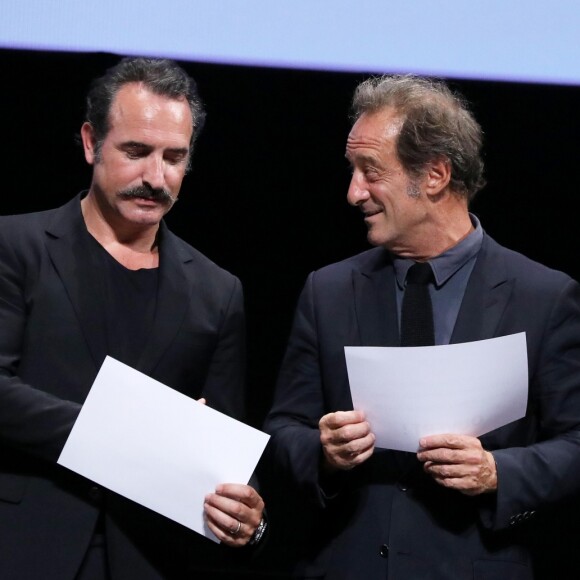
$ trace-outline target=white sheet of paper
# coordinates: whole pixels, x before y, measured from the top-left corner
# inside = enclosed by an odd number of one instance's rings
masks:
[[[421,436],[448,433],[478,436],[525,416],[528,391],[528,371],[525,332],[512,335],[469,343],[424,347],[344,347],[351,392],[354,408],[364,411],[374,433],[377,447],[413,452],[417,452]]]
[[[58,463],[217,542],[217,538],[206,526],[203,517],[204,497],[220,483],[248,483],[270,436],[237,421],[174,390],[108,356],[104,361],[59,458]]]

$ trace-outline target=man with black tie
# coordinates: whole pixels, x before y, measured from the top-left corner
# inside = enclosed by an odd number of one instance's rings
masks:
[[[86,121],[80,130],[85,157],[94,170],[90,189],[57,210],[0,219],[0,578],[64,580],[211,578],[211,569],[225,564],[233,548],[256,543],[264,530],[262,497],[249,485],[226,483],[208,491],[205,503],[189,509],[204,511],[208,526],[222,542],[220,546],[55,464],[105,355],[112,356],[175,389],[239,419],[243,408],[244,346],[244,318],[241,282],[170,232],[162,220],[177,199],[205,113],[194,82],[175,62],[127,57],[94,82],[87,97]]]
[[[353,170],[347,201],[361,210],[373,249],[310,274],[301,295],[266,430],[272,434],[270,458],[319,511],[320,528],[305,575],[335,580],[369,578],[451,580],[533,578],[530,554],[523,538],[537,515],[580,491],[580,286],[565,274],[553,271],[497,244],[483,230],[477,218],[468,211],[469,202],[484,184],[480,127],[461,98],[441,83],[411,76],[388,76],[365,81],[356,89],[353,105],[355,121],[347,141],[346,156]],[[529,400],[525,418],[478,438],[455,432],[426,436],[417,442],[417,455],[376,448],[373,432],[361,411],[352,408],[344,352],[344,346],[409,346],[473,341],[526,332],[529,368]],[[431,388],[439,388],[436,374]]]

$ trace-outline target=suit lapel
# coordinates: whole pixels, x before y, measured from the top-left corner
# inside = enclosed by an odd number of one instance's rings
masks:
[[[497,250],[497,244],[486,235],[484,241],[468,283],[450,343],[458,343],[491,338],[495,336],[502,317],[513,289],[513,280],[509,276],[501,255]]]
[[[386,251],[377,252],[374,259],[360,269],[353,272],[353,282],[356,314],[361,345],[368,346],[399,346],[399,336],[395,289],[395,279],[392,263]]]
[[[100,367],[107,353],[106,328],[102,297],[105,291],[100,273],[101,269],[96,256],[89,246],[90,240],[86,231],[80,207],[80,196],[78,196],[60,209],[46,231],[48,253],[66,291],[80,324],[84,338],[88,346],[96,368]]]
[[[108,352],[106,320],[103,297],[106,291],[102,274],[102,265],[96,252],[91,251],[90,242],[81,213],[79,196],[61,208],[47,229],[47,248],[54,266],[62,282],[79,321],[83,335],[98,370]],[[172,235],[162,222],[160,233],[160,272],[156,311],[152,331],[136,368],[149,375],[176,334],[183,320],[192,286],[186,279],[184,264],[193,259],[174,242]]]
[[[150,375],[177,333],[185,317],[190,300],[192,285],[187,279],[184,264],[192,261],[192,257],[181,249],[175,242],[173,236],[162,221],[160,232],[160,266],[156,311],[152,330],[138,363],[137,368],[146,374]]]

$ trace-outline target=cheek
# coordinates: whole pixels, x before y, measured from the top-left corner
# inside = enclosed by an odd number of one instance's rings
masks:
[[[389,188],[381,185],[382,184],[375,184],[369,188],[369,191],[374,200],[379,204],[385,208],[392,208],[393,206],[392,200],[389,192]]]
[[[168,186],[171,189],[175,192],[179,190],[185,175],[185,167],[177,169],[172,168],[167,173],[166,171],[165,179]]]
[[[141,174],[140,168],[138,163],[128,163],[116,160],[117,161],[109,162],[103,169],[103,178],[110,183],[124,185],[132,184]]]

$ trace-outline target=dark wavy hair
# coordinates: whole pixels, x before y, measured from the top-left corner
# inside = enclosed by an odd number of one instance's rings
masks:
[[[368,79],[357,86],[352,103],[353,116],[355,120],[365,113],[374,113],[391,106],[401,116],[403,121],[396,144],[399,159],[409,175],[416,178],[422,174],[428,162],[440,158],[448,159],[451,166],[451,188],[455,193],[466,197],[469,202],[486,183],[483,175],[484,163],[481,155],[482,141],[482,130],[462,96],[452,91],[442,81],[409,75],[387,75]]]
[[[95,137],[95,152],[98,160],[104,138],[110,129],[109,114],[112,103],[119,90],[126,84],[136,82],[142,83],[153,93],[173,99],[185,99],[189,105],[193,121],[193,128],[190,146],[192,147],[203,126],[205,119],[205,113],[203,105],[197,91],[197,86],[194,80],[176,63],[170,60],[135,57],[126,57],[114,66],[108,69],[103,76],[93,80],[86,98],[85,120],[92,125]]]

